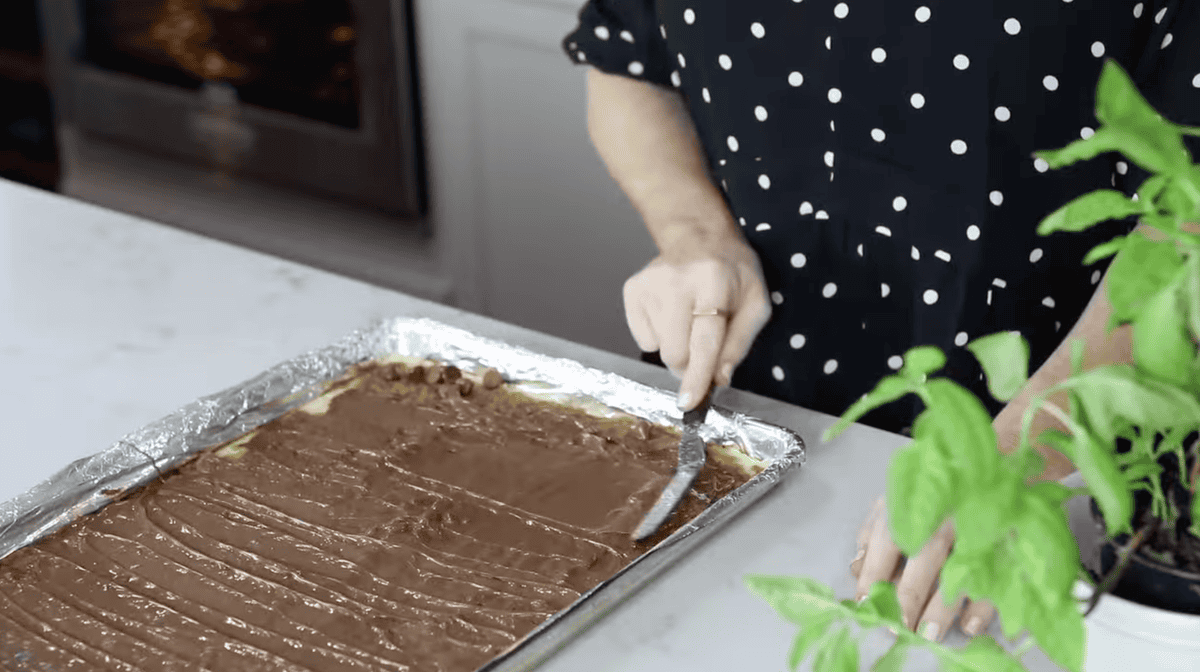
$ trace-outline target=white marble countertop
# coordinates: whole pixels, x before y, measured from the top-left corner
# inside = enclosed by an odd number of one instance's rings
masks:
[[[413,298],[128,216],[0,180],[0,369],[9,378],[0,399],[6,438],[0,446],[0,502],[14,497],[72,461],[103,450],[120,437],[200,397],[239,383],[283,360],[327,344],[382,317],[422,315],[662,387],[674,387],[670,374],[642,363]],[[905,439],[858,425],[830,444],[819,444],[819,435],[834,418],[734,390],[724,390],[715,403],[794,429],[808,444],[808,465],[792,473],[777,489],[545,663],[544,672],[679,670],[783,670],[794,629],[743,587],[742,576],[751,573],[806,575],[828,583],[844,598],[854,595],[848,569],[858,525],[884,486],[888,457]],[[863,670],[886,648],[888,635],[874,632],[864,638]],[[1025,659],[1032,672],[1055,669],[1036,651]],[[931,669],[932,658],[917,655],[906,669]]]

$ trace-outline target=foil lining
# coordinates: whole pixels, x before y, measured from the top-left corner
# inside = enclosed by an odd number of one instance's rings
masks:
[[[41,538],[185,462],[195,453],[228,442],[318,396],[353,366],[366,361],[399,357],[439,360],[469,371],[497,368],[508,382],[529,395],[582,408],[601,416],[625,412],[662,425],[680,425],[680,416],[672,394],[566,359],[551,357],[425,318],[393,318],[354,333],[329,346],[288,360],[241,384],[193,402],[170,415],[129,434],[104,451],[71,464],[22,495],[0,505],[0,558]],[[804,464],[804,443],[794,432],[713,406],[700,432],[706,441],[734,445],[765,467],[761,473],[717,502],[617,574],[550,619],[480,671],[529,670],[725,522],[775,486],[786,471]]]

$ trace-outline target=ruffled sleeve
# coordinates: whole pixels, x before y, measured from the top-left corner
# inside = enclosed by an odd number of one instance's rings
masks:
[[[589,64],[607,73],[635,78],[666,87],[672,87],[673,62],[669,55],[665,36],[657,17],[654,0],[591,0],[579,11],[579,26],[564,38],[562,44],[565,52],[575,64]]]

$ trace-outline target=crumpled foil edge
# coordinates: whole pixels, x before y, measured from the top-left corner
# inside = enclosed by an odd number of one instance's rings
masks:
[[[394,356],[435,359],[472,372],[496,367],[510,384],[533,396],[582,407],[597,414],[630,413],[657,424],[679,426],[681,416],[670,393],[567,359],[551,357],[425,318],[391,318],[351,334],[329,346],[290,359],[241,384],[200,399],[163,418],[125,436],[104,451],[75,462],[23,494],[0,505],[0,558],[49,534],[184,463],[196,453],[234,439],[316,397],[358,363]],[[633,578],[639,564],[661,568],[673,546],[682,554],[690,536],[761,496],[788,471],[805,463],[804,442],[791,431],[714,406],[700,432],[706,441],[736,445],[767,467],[741,487],[716,502],[632,564],[535,629],[521,644],[540,638],[544,644],[514,658],[520,645],[483,668],[492,669],[539,658],[571,636],[571,632],[552,633],[554,626],[565,619],[574,621],[571,629],[581,628],[612,605],[603,607],[590,614],[575,608],[615,583],[639,583],[649,577]]]

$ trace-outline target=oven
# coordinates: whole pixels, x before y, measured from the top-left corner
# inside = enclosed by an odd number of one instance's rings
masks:
[[[41,0],[48,42],[60,45],[55,87],[62,117],[81,132],[206,168],[214,179],[230,183],[249,178],[382,210],[416,226],[424,224],[426,193],[411,0]]]

